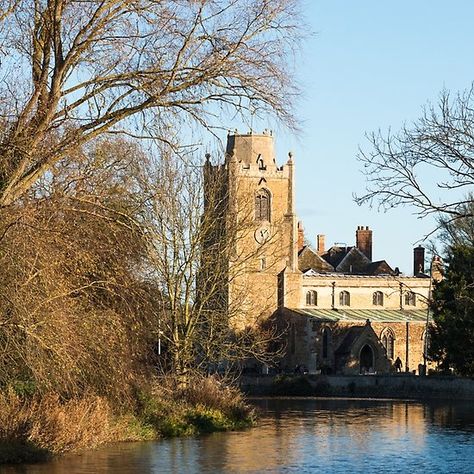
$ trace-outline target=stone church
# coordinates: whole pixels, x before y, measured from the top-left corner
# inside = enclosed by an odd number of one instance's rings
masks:
[[[326,248],[324,235],[317,235],[313,246],[305,238],[302,224],[298,222],[295,210],[295,164],[291,152],[285,164],[279,165],[276,160],[272,133],[266,131],[262,134],[228,134],[225,164],[212,165],[207,157],[205,169],[205,188],[218,180],[227,199],[225,224],[241,222],[233,239],[233,257],[229,263],[229,277],[225,285],[227,304],[238,308],[238,320],[234,323],[241,328],[270,321],[285,340],[285,354],[280,362],[282,370],[302,368],[310,373],[339,373],[343,374],[386,373],[396,371],[423,371],[425,348],[425,333],[428,314],[427,305],[431,279],[425,272],[424,249],[420,246],[413,250],[414,276],[404,276],[384,260],[372,261],[372,230],[365,226],[356,227],[354,246],[336,245]]]

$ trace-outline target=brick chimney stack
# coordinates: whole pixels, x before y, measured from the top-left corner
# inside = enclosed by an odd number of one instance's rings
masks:
[[[298,252],[299,252],[303,249],[305,245],[304,242],[304,229],[302,224],[299,220],[297,226],[298,240],[297,238]]]
[[[356,233],[356,247],[367,257],[372,261],[372,230],[370,230],[368,226],[364,227],[365,226],[358,226]]]
[[[318,234],[316,239],[317,253],[318,255],[322,255],[325,251],[325,235],[321,234]]]
[[[413,273],[415,277],[417,274],[424,273],[425,267],[425,249],[421,246],[419,246],[413,249]]]

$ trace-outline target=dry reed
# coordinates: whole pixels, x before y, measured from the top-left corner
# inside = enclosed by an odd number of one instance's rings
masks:
[[[111,411],[108,403],[104,398],[86,394],[83,398],[62,402],[57,394],[48,394],[42,397],[36,396],[30,399],[21,398],[10,389],[5,393],[0,393],[0,444],[4,445],[33,446],[37,449],[52,455],[89,448],[93,448],[110,440],[110,429]]]

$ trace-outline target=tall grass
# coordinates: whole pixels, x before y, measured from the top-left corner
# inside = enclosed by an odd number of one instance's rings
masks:
[[[27,458],[46,457],[66,452],[95,447],[109,440],[111,432],[110,428],[111,412],[108,402],[103,398],[92,395],[86,395],[78,399],[62,402],[57,394],[48,394],[41,397],[37,395],[30,398],[24,398],[17,395],[12,388],[0,394],[0,453],[3,462],[16,462],[19,455],[18,450],[24,450]]]
[[[244,428],[252,425],[255,419],[253,410],[246,404],[240,392],[214,377],[195,377],[185,389],[177,389],[175,380],[171,377],[160,377],[147,386],[137,389],[135,408],[115,413],[110,403],[104,398],[91,394],[65,401],[56,394],[18,394],[12,387],[0,393],[0,463],[10,463],[41,460],[67,452],[94,448],[109,441],[149,440],[161,437],[182,436]]]

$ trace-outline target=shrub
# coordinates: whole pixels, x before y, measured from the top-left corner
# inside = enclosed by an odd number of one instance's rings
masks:
[[[199,433],[210,433],[216,431],[225,431],[233,428],[233,424],[231,420],[225,416],[223,412],[219,410],[200,405],[197,406],[197,407],[189,411],[187,415],[187,418],[192,425],[196,428]]]
[[[184,399],[192,405],[208,407],[220,411],[228,417],[235,420],[253,420],[255,416],[253,409],[246,403],[241,391],[215,376],[199,377],[195,379],[183,393]]]
[[[185,389],[179,390],[175,387],[180,384],[170,376],[157,378],[149,391],[140,392],[137,397],[138,403],[137,412],[140,419],[147,425],[153,426],[159,434],[165,437],[182,436],[219,431],[244,428],[253,425],[255,421],[255,412],[250,406],[246,404],[240,391],[233,387],[227,385],[217,377],[203,377],[198,375],[191,380]]]

